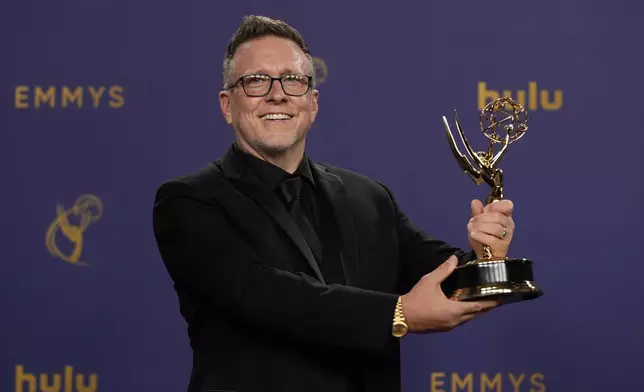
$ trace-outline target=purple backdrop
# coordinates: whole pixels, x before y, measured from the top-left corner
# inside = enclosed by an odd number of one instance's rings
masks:
[[[465,247],[470,198],[485,198],[489,188],[477,187],[455,165],[440,119],[458,109],[466,131],[477,148],[487,146],[478,129],[479,102],[498,93],[523,91],[532,118],[527,135],[511,147],[502,164],[506,179],[506,196],[515,202],[518,230],[510,255],[534,259],[537,279],[547,293],[539,300],[500,309],[447,334],[405,338],[403,350],[404,391],[579,391],[634,390],[641,384],[644,320],[641,311],[643,184],[641,146],[644,142],[639,112],[643,82],[641,5],[635,2],[582,0],[500,3],[474,1],[320,2],[286,1],[73,1],[11,1],[0,3],[0,153],[3,256],[0,271],[0,390],[20,392],[42,391],[42,374],[51,385],[58,373],[61,391],[184,391],[191,366],[190,351],[176,299],[153,240],[150,208],[157,185],[168,178],[197,169],[226,151],[233,139],[219,112],[217,96],[221,82],[221,62],[225,45],[243,15],[254,13],[285,19],[304,34],[320,64],[321,112],[309,138],[309,152],[314,158],[358,170],[390,185],[406,212],[430,233]],[[88,225],[67,235],[83,242],[76,250],[62,230],[65,216],[71,223]],[[83,384],[97,387],[77,389],[75,376],[81,374]],[[80,222],[90,211],[96,220]]]

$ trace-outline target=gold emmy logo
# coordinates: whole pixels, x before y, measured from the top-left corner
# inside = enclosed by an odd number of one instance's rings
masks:
[[[483,373],[478,374],[474,373],[468,373],[462,374],[454,372],[453,373],[437,372],[431,374],[429,389],[432,392],[457,392],[466,391],[471,392],[475,391],[488,392],[515,391],[513,392],[543,392],[546,390],[545,377],[542,373],[497,373],[493,374]]]
[[[118,85],[106,86],[77,86],[73,87],[65,86],[49,86],[45,87],[39,86],[19,85],[15,87],[14,100],[14,105],[16,109],[27,109],[31,107],[38,109],[45,106],[52,109],[59,107],[64,109],[74,105],[78,109],[89,106],[95,108],[105,106],[116,109],[123,107],[125,103],[124,90],[123,86]]]
[[[441,372],[433,372],[430,377],[430,392],[471,392],[475,391],[488,392],[512,391],[517,392],[544,392],[546,389],[544,373],[501,373],[489,374],[484,372],[478,374],[470,372],[465,374],[461,374],[456,372],[449,373]]]
[[[315,70],[316,83],[320,84],[324,83],[328,76],[328,68],[325,62],[322,58],[317,57],[313,57],[313,61]]]
[[[50,225],[47,231],[45,241],[46,247],[53,256],[72,264],[81,265],[87,265],[87,263],[80,260],[83,249],[83,236],[89,225],[94,222],[100,219],[103,213],[103,206],[101,201],[96,195],[86,194],[79,197],[71,208],[66,210],[61,204],[56,206],[56,217]],[[60,233],[72,244],[72,250],[66,253],[62,251],[59,246],[61,237],[56,235]]]
[[[515,93],[508,89],[500,90],[489,89],[485,81],[480,81],[478,84],[478,110],[484,109],[487,104],[500,98],[511,98],[521,106],[533,111],[540,109],[547,111],[552,111],[561,110],[563,103],[563,91],[559,89],[555,89],[553,93],[546,89],[539,89],[535,81],[528,82],[528,90],[518,89]]]
[[[98,390],[98,375],[94,373],[88,375],[78,372],[70,365],[65,365],[63,372],[50,374],[46,373],[34,373],[26,372],[24,365],[16,365],[15,372],[15,392],[34,392],[38,391],[47,392],[94,392]]]

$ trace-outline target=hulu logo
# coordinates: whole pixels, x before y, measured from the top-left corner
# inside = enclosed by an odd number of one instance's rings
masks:
[[[98,375],[92,374],[87,377],[81,373],[75,372],[72,366],[66,365],[62,374],[58,373],[48,374],[44,373],[40,374],[34,374],[25,372],[23,365],[17,365],[15,373],[15,392],[96,392],[98,387]]]
[[[548,111],[560,110],[563,104],[563,94],[562,90],[557,89],[552,92],[545,89],[538,89],[537,82],[529,82],[527,91],[519,89],[514,92],[510,90],[505,90],[499,91],[487,88],[486,82],[482,81],[478,83],[478,109],[481,110],[490,102],[501,97],[510,97],[522,106],[531,111],[542,109]]]

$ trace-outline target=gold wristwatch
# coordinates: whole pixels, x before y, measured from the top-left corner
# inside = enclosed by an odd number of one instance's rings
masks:
[[[402,296],[399,296],[397,302],[394,314],[393,324],[392,329],[392,333],[394,337],[401,338],[407,334],[408,330],[408,326],[405,319],[403,312],[402,301]]]

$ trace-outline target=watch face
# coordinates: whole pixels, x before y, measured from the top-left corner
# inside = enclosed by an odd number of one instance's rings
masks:
[[[407,332],[407,326],[404,324],[400,323],[396,323],[393,327],[393,332],[394,336],[399,337],[404,336]]]

